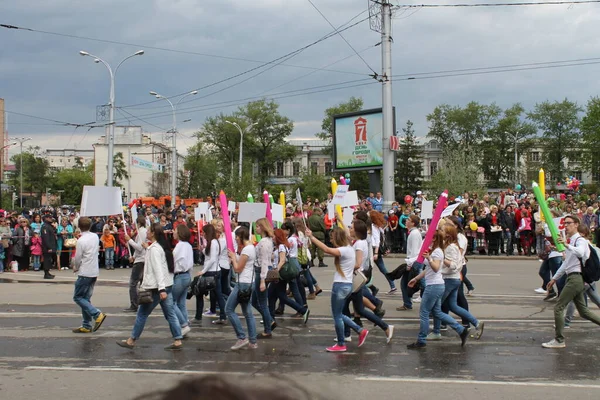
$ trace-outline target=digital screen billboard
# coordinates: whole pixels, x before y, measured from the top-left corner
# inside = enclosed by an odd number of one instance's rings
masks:
[[[383,116],[381,108],[357,112],[337,115],[333,117],[334,134],[333,139],[333,145],[334,169],[340,171],[381,169],[383,165]]]

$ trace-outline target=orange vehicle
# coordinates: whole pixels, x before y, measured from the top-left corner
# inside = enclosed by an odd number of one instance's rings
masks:
[[[161,196],[160,198],[150,197],[142,197],[137,200],[142,203],[140,204],[147,206],[153,206],[159,208],[165,207],[166,203],[171,207],[171,196]],[[203,198],[192,198],[188,199],[182,199],[186,207],[193,206],[205,201]],[[181,198],[178,196],[176,196],[176,204],[179,205],[181,204]],[[210,203],[212,199],[209,198],[208,200]]]

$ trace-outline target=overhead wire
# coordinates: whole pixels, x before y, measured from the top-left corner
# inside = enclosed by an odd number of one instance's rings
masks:
[[[398,4],[397,7],[416,8],[420,7],[423,8],[456,8],[479,7],[495,7],[528,6],[560,5],[568,5],[587,4],[600,3],[600,0],[582,0],[578,1],[552,1],[530,2],[500,3],[469,3],[447,4]]]

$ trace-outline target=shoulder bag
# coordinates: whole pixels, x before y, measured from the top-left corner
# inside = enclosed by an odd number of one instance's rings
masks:
[[[141,281],[138,285],[137,289],[137,296],[138,304],[149,304],[153,303],[154,299],[153,298],[153,294],[151,289],[143,289],[142,287],[142,283]]]
[[[356,293],[360,291],[365,284],[366,284],[368,280],[364,274],[358,269],[354,271],[352,285],[352,293]]]

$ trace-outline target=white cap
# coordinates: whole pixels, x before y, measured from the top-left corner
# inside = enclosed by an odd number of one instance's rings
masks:
[[[416,193],[417,195],[421,195],[422,193],[422,191],[417,191]]]

